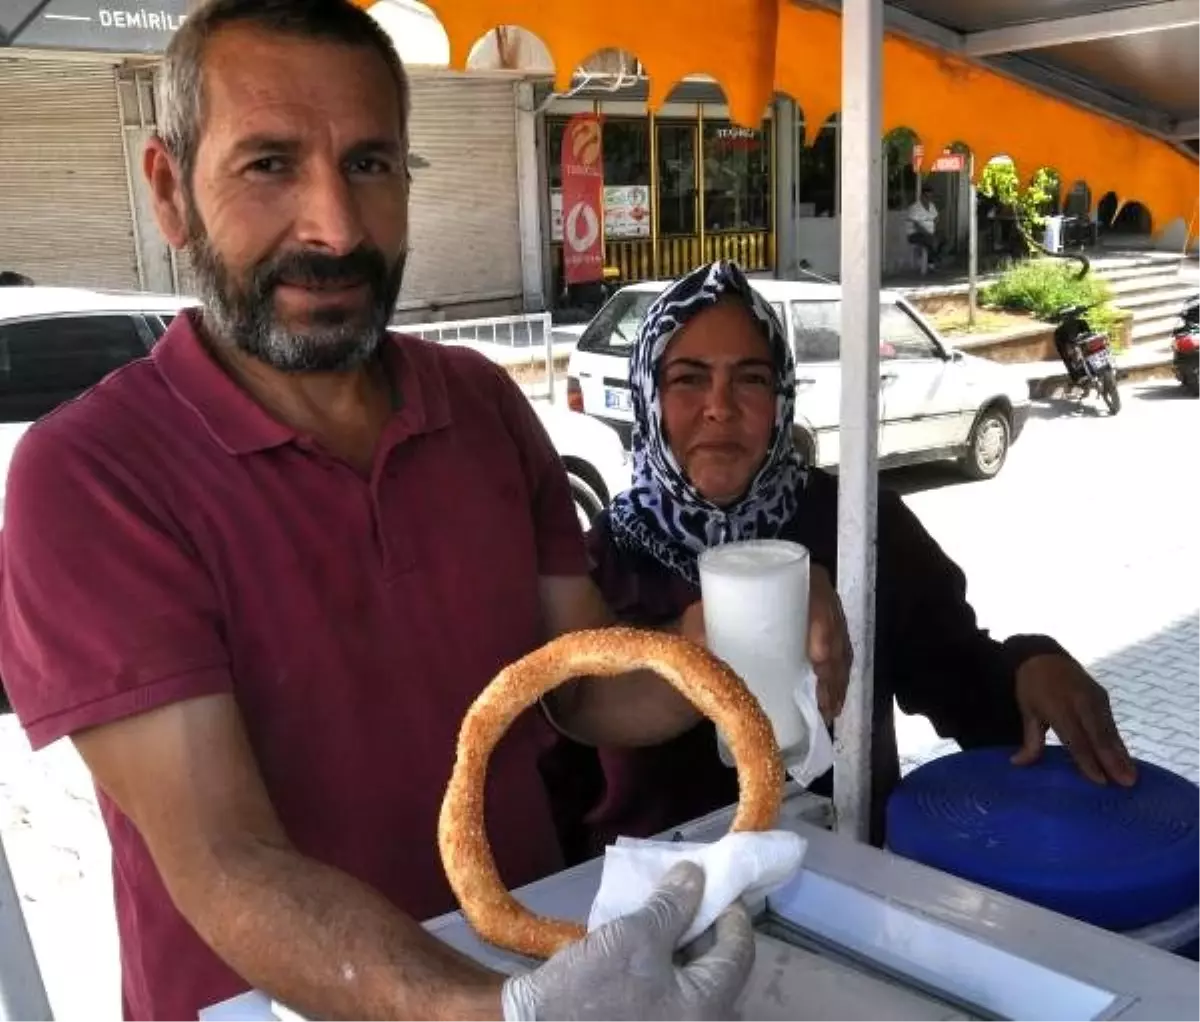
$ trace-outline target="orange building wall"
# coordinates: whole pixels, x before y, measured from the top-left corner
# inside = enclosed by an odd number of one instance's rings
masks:
[[[655,109],[686,75],[709,74],[722,84],[735,122],[756,127],[774,92],[787,93],[802,109],[810,139],[840,104],[840,16],[822,9],[800,7],[786,0],[606,0],[602,5],[566,0],[428,0],[448,34],[452,67],[464,68],[471,45],[498,24],[517,25],[538,35],[554,58],[560,91],[569,87],[573,70],[598,50],[613,46],[637,55],[650,75],[650,106]],[[1093,204],[1111,190],[1121,203],[1137,200],[1150,210],[1156,230],[1181,218],[1195,238],[1198,185],[1197,163],[1168,144],[1127,125],[1053,97],[966,60],[888,34],[883,52],[883,130],[906,126],[920,135],[928,161],[953,141],[968,145],[979,168],[992,156],[1003,154],[1013,159],[1023,180],[1040,167],[1055,168],[1065,188],[1082,179],[1090,186]],[[374,0],[355,0],[367,7]]]

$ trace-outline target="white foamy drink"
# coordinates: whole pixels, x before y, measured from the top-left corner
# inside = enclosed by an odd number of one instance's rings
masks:
[[[792,692],[809,667],[806,649],[808,627],[809,553],[802,545],[782,540],[755,540],[727,544],[704,551],[698,562],[708,647],[741,676],[770,719],[781,751],[797,748],[807,743],[807,728]]]

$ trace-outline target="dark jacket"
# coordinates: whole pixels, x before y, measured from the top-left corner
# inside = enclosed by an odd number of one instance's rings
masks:
[[[872,841],[882,844],[885,801],[900,778],[892,699],[907,713],[925,715],[941,736],[954,739],[964,748],[1021,744],[1022,725],[1013,690],[1016,668],[1033,655],[1064,652],[1054,640],[1036,635],[1015,636],[999,643],[980,627],[966,598],[966,578],[896,494],[882,487],[879,494],[872,759]],[[645,749],[590,749],[562,738],[543,762],[543,772],[557,808],[558,823],[568,858],[577,861],[598,853],[618,835],[648,836],[737,801],[736,774],[718,760],[713,725],[705,722],[671,742]],[[631,623],[653,627],[676,617],[700,595],[698,589],[645,555],[627,553],[613,543],[606,515],[599,517],[589,537],[594,579],[618,617]],[[813,470],[798,514],[779,537],[803,544],[836,581],[838,480],[825,473]],[[830,794],[832,771],[811,786],[814,792]]]

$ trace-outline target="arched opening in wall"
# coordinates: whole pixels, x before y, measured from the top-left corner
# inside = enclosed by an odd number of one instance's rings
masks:
[[[1148,239],[1153,235],[1153,225],[1151,213],[1143,203],[1135,200],[1127,203],[1120,208],[1112,222],[1109,235],[1119,235],[1123,240]]]
[[[1076,180],[1064,195],[1062,203],[1064,248],[1075,250],[1093,247],[1097,241],[1097,228],[1096,221],[1092,214],[1092,191],[1086,181]]]
[[[951,262],[965,267],[968,254],[970,221],[970,177],[972,154],[970,147],[964,142],[955,140],[938,153],[926,153],[925,172],[921,190],[930,192],[933,208],[937,213],[935,232],[942,262]]]
[[[1005,154],[998,154],[988,159],[979,172],[977,182],[978,205],[977,210],[981,233],[981,266],[993,268],[1028,257],[1031,250],[1026,236],[1033,237],[1033,231],[1022,211],[1023,186],[1018,168],[1012,158]]]
[[[798,115],[798,129],[799,141],[796,172],[799,216],[803,218],[836,219],[840,216],[840,142],[839,115],[835,113],[826,119],[812,137],[811,143],[806,145],[804,139],[809,135],[804,115],[801,110]]]
[[[380,25],[388,35],[405,65],[412,68],[429,67],[447,67],[450,59],[450,46],[447,33],[433,10],[418,0],[380,0],[368,8],[368,12]]]
[[[808,125],[809,118],[801,108],[797,107],[793,154],[797,270],[832,278],[840,272],[840,140],[839,117],[835,112],[820,124]]]
[[[898,126],[887,132],[882,139],[884,226],[882,245],[882,270],[885,275],[907,273],[923,268],[922,249],[911,241],[909,237],[918,237],[913,215],[919,203],[922,185],[926,178],[922,164],[925,154],[921,139],[914,130],[906,126]],[[932,214],[922,210],[920,218],[925,225],[933,225]],[[937,234],[928,231],[932,240]]]
[[[918,199],[922,169],[919,165],[923,154],[920,138],[914,130],[902,125],[884,134],[882,149],[885,177],[885,207],[890,211],[905,211]]]
[[[1119,199],[1115,191],[1108,191],[1101,198],[1096,208],[1096,220],[1103,232],[1111,227],[1119,207]]]
[[[605,48],[595,52],[586,58],[575,71],[573,86],[581,84],[605,89],[615,92],[633,85],[646,77],[645,69],[635,53],[615,48]]]
[[[468,53],[466,68],[470,71],[508,71],[553,76],[555,69],[554,62],[547,46],[535,33],[516,25],[501,25],[495,27],[475,41]]]
[[[1034,239],[1049,252],[1058,253],[1064,249],[1061,176],[1055,168],[1042,166],[1033,172],[1025,186],[1024,209],[1029,219],[1029,230]]]

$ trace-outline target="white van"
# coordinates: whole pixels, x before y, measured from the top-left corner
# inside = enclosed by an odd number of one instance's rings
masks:
[[[899,295],[882,292],[880,319],[880,464],[888,467],[934,460],[957,460],[971,477],[984,479],[996,476],[1029,415],[1027,383],[1002,365],[948,348],[928,322]],[[839,463],[841,290],[838,284],[754,279],[750,283],[771,304],[786,325],[797,363],[796,430],[798,443],[818,467],[833,467]],[[570,407],[596,417],[615,428],[628,446],[633,423],[627,371],[633,341],[644,314],[668,282],[645,282],[622,288],[602,307],[583,332],[568,366],[568,400]]]

